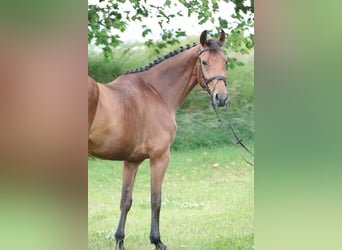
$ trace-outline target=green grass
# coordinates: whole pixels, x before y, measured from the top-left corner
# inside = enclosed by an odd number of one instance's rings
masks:
[[[245,163],[234,148],[228,146],[214,149],[198,149],[181,152],[172,150],[170,163],[163,184],[163,196],[160,225],[161,237],[162,241],[171,249],[254,249],[254,168]],[[119,209],[121,189],[121,162],[106,161],[95,159],[89,159],[88,176],[88,249],[113,249],[115,242],[113,235],[119,219]],[[155,249],[149,242],[150,222],[150,168],[147,160],[140,167],[138,173],[133,194],[133,204],[127,220],[125,245],[128,250],[145,249]]]

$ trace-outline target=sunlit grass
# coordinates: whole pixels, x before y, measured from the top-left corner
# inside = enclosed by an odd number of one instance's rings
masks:
[[[169,249],[254,249],[254,231],[253,221],[254,217],[254,169],[243,161],[235,149],[230,146],[210,150],[202,149],[191,150],[183,152],[173,151],[163,186],[163,197],[160,226],[161,238]],[[116,244],[113,235],[118,222],[121,187],[121,162],[104,161],[95,159],[89,159],[88,175],[89,180],[88,199],[88,249],[111,249]],[[133,206],[129,213],[127,222],[125,244],[127,249],[155,249],[149,242],[150,222],[150,168],[147,160],[140,167],[138,173],[133,194]]]

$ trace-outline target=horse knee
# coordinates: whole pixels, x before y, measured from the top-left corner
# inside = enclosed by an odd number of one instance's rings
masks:
[[[154,203],[152,203],[152,207],[158,211],[161,209],[161,201],[160,200]]]
[[[129,200],[126,200],[122,203],[121,208],[122,211],[128,212],[130,209],[132,205],[132,199],[127,199]]]
[[[161,206],[161,197],[157,197],[156,199],[155,195],[152,195],[151,204],[153,209],[154,208],[160,210]]]

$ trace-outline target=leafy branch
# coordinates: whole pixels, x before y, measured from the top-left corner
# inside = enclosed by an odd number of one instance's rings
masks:
[[[156,42],[150,39],[145,40],[145,45],[149,47],[155,47],[156,52],[165,47],[179,43],[179,40],[187,35],[185,31],[180,27],[176,27],[176,30],[167,28],[167,24],[171,22],[173,17],[180,16],[196,16],[200,25],[210,23],[218,27],[213,31],[212,35],[217,35],[221,29],[228,30],[229,35],[227,39],[226,48],[241,53],[248,53],[249,50],[254,47],[254,35],[245,33],[254,27],[254,0],[249,3],[244,0],[222,0],[225,2],[232,2],[235,6],[235,12],[232,16],[234,22],[230,23],[225,19],[217,15],[219,8],[219,0],[176,0],[178,1],[165,0],[162,6],[158,6],[148,3],[148,1],[132,0],[100,0],[99,5],[88,5],[88,44],[93,43],[98,46],[102,47],[105,57],[109,59],[112,55],[112,49],[116,47],[122,42],[119,34],[125,32],[130,22],[140,22],[142,29],[141,37],[146,38],[153,31],[144,24],[144,20],[152,16],[156,19],[162,31],[160,35],[160,40]],[[187,14],[182,11],[174,12],[177,6],[185,7]]]

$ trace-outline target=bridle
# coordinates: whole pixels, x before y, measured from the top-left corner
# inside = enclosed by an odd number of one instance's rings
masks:
[[[220,80],[224,81],[225,86],[227,86],[226,77],[222,75],[216,75],[209,78],[206,78],[203,71],[202,66],[202,61],[200,57],[201,54],[207,51],[215,51],[215,49],[211,48],[207,47],[209,48],[204,48],[199,51],[198,54],[198,58],[199,64],[198,68],[200,75],[201,79],[200,84],[204,90],[205,88],[208,94],[208,95],[212,97],[212,92],[213,94],[216,87],[216,86]],[[217,80],[216,83],[215,83],[212,91],[209,89],[208,85],[212,80]]]
[[[199,64],[198,68],[202,83],[200,83],[200,84],[204,90],[205,88],[212,101],[212,105],[217,117],[219,122],[223,125],[222,120],[218,113],[215,104],[214,106],[214,102],[212,94],[214,93],[216,86],[220,80],[224,81],[225,86],[227,86],[226,77],[221,75],[216,75],[212,77],[208,78],[205,77],[202,67],[202,61],[200,57],[201,54],[207,51],[216,51],[212,48],[207,47],[202,49],[198,52],[198,58]],[[253,157],[254,157],[254,153],[248,149],[244,143],[242,141],[237,135],[234,128],[233,127],[231,122],[228,118],[228,123],[231,130],[234,136],[237,141],[236,143],[232,142],[232,143],[236,148],[238,143],[243,149],[244,149]],[[208,84],[213,80],[217,80],[214,86],[212,92],[209,88]],[[254,166],[254,163],[247,160],[242,154],[238,149],[239,155],[250,165]]]

